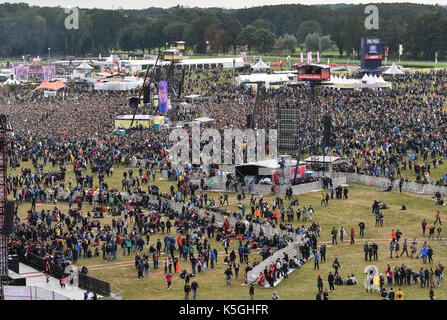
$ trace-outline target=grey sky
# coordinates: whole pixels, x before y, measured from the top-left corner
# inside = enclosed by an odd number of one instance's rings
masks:
[[[220,0],[104,0],[100,1],[96,0],[16,0],[1,1],[0,3],[8,2],[13,3],[25,2],[31,5],[46,6],[62,6],[60,7],[76,6],[82,8],[93,8],[116,9],[120,7],[127,9],[142,9],[150,7],[156,7],[167,8],[175,6],[179,4],[184,6],[195,7],[205,7],[243,8],[247,7],[268,5],[291,4],[297,3],[306,5],[319,4],[351,3],[360,4],[366,4],[373,1],[361,0],[354,1],[332,0],[300,0],[302,1],[290,0],[228,0],[224,1]],[[379,3],[386,3],[407,2],[429,4],[434,4],[447,5],[447,0],[380,0]]]

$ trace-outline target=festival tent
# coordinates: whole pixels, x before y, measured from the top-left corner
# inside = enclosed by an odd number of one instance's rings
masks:
[[[393,63],[393,65],[385,71],[384,70],[383,74],[389,74],[393,75],[400,74],[398,75],[405,74],[404,72],[399,69],[395,63]]]
[[[16,80],[18,79],[12,79],[10,78],[8,79],[4,82],[2,83],[5,85],[17,85],[21,84],[20,81]]]
[[[34,91],[43,89],[44,90],[51,90],[56,91],[65,87],[67,86],[62,82],[63,81],[58,80],[53,82],[44,81],[37,87],[34,90]]]
[[[263,62],[261,58],[260,57],[258,61],[255,65],[251,66],[251,69],[256,70],[270,69],[270,67],[266,64]]]
[[[236,84],[239,85],[242,83],[248,83],[246,84],[255,83],[265,83],[266,87],[269,87],[271,83],[278,83],[283,84],[288,82],[289,78],[287,74],[272,74],[258,73],[254,73],[256,74],[246,75],[241,75],[235,78]]]
[[[98,82],[94,83],[94,89],[97,90],[104,90],[109,91],[107,90],[120,91],[133,90],[143,85],[143,79],[139,79],[141,80],[131,81],[112,81]]]
[[[214,119],[207,117],[200,117],[193,120],[193,121],[201,123],[204,123],[202,124],[207,123],[214,122]]]
[[[83,61],[82,64],[81,64],[77,67],[76,68],[76,69],[81,70],[93,70],[94,68],[89,65],[86,61]]]

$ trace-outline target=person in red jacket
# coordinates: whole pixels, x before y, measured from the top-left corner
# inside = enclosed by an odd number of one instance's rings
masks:
[[[440,225],[442,225],[440,217],[440,212],[438,211],[440,210],[436,211],[436,221],[435,219],[434,224],[435,226],[438,221]]]
[[[168,284],[168,289],[169,291],[171,287],[172,275],[173,274],[169,273],[166,275],[167,286]]]
[[[356,242],[354,241],[355,233],[354,228],[351,228],[350,236],[351,238],[351,242],[349,243],[353,244]]]
[[[427,223],[425,219],[424,218],[421,224],[422,228],[423,236],[425,236],[426,226],[427,228]]]
[[[393,282],[393,272],[389,264],[387,267],[386,274],[387,280],[387,284],[391,286]]]

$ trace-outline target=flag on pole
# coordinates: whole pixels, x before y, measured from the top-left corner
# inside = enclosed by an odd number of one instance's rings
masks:
[[[403,48],[402,44],[399,44],[399,55],[402,55],[403,53]]]
[[[291,60],[290,62],[291,57],[290,54],[287,58],[287,69],[290,69],[291,65]]]
[[[233,58],[233,70],[235,67],[236,63],[236,59],[234,56]]]

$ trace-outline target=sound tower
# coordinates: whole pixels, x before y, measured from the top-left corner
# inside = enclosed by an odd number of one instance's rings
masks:
[[[145,104],[150,103],[150,87],[147,85],[143,87],[143,103]]]
[[[298,109],[295,105],[277,105],[278,132],[278,152],[285,154],[294,155],[297,151],[299,139],[299,129],[300,119]]]
[[[6,204],[5,209],[5,213],[3,222],[3,226],[1,231],[3,235],[8,236],[12,233],[12,227],[14,219],[15,211],[15,207],[14,209],[15,204],[14,201],[7,201]]]
[[[251,128],[252,114],[247,114],[247,128]]]
[[[324,147],[328,147],[330,145],[331,129],[331,116],[329,115],[324,115],[322,120],[323,128],[323,137],[322,142]]]

